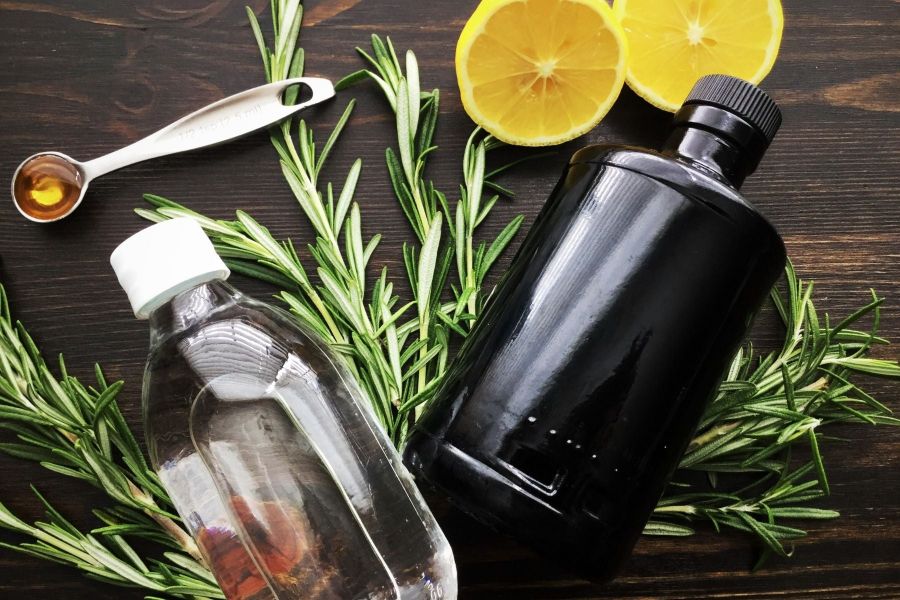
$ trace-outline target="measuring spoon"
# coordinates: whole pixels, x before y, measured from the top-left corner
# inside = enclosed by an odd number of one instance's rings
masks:
[[[69,215],[80,205],[91,181],[108,173],[139,162],[167,155],[198,149],[235,139],[276,123],[307,107],[331,98],[335,93],[332,83],[325,78],[307,78],[288,79],[260,86],[222,99],[184,117],[162,129],[126,147],[87,162],[80,162],[62,153],[51,151],[37,153],[23,161],[15,171],[11,187],[13,200],[20,213],[31,221],[43,223],[61,220]],[[299,84],[309,88],[312,96],[298,104],[287,106],[282,101],[282,95],[288,87]]]

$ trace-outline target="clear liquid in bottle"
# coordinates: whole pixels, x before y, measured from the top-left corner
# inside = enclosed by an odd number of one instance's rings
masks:
[[[144,387],[145,424],[151,461],[229,600],[310,599],[439,599],[456,597],[456,575],[451,549],[396,453],[370,413],[356,385],[341,364],[315,335],[299,327],[290,315],[246,297],[225,282],[214,278],[185,289],[149,312],[152,337]]]

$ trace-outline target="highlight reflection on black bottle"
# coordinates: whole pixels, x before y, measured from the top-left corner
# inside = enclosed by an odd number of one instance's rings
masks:
[[[784,265],[785,249],[776,231],[737,191],[746,176],[753,172],[781,123],[778,107],[760,88],[726,75],[701,78],[675,117],[671,134],[661,152],[614,146],[591,146],[576,153],[477,326],[470,335],[437,398],[411,434],[404,456],[409,467],[473,516],[534,545],[539,550],[597,579],[611,578],[631,550],[685,448],[722,373]]]

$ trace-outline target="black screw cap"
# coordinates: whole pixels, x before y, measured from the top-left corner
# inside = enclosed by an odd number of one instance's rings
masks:
[[[684,102],[683,106],[702,104],[715,106],[739,116],[752,125],[764,136],[767,146],[774,138],[782,122],[781,111],[769,95],[756,85],[742,79],[726,75],[713,74],[705,76],[698,80]]]

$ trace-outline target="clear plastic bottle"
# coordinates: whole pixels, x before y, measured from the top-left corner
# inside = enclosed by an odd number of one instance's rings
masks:
[[[174,503],[229,600],[298,599],[456,599],[456,575],[452,551],[391,444],[373,418],[351,376],[317,335],[301,327],[289,314],[246,297],[224,281],[229,273],[198,225],[191,219],[179,219],[155,225],[126,240],[110,259],[138,317],[149,318],[152,339],[143,388],[145,428],[150,457]]]

